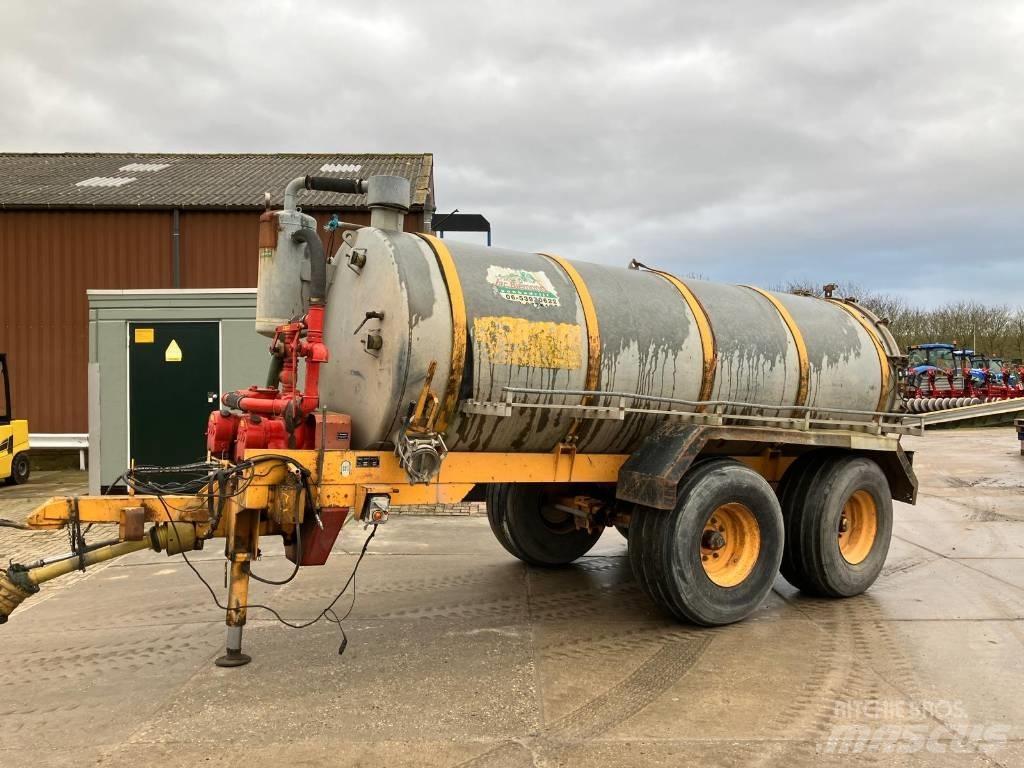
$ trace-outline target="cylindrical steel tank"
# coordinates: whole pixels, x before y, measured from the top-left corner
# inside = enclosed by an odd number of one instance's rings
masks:
[[[432,387],[441,401],[439,425],[450,450],[501,451],[549,451],[571,434],[581,452],[629,452],[665,416],[629,413],[624,420],[576,419],[566,411],[521,409],[506,417],[465,413],[464,401],[501,402],[504,386],[624,392],[699,401],[714,400],[868,411],[891,410],[896,397],[896,374],[887,354],[895,354],[887,331],[854,304],[676,277],[656,271],[611,267],[545,255],[440,240],[429,236],[367,228],[345,233],[345,245],[331,258],[325,333],[331,359],[321,372],[321,402],[330,409],[351,414],[353,448],[381,448],[392,444],[421,389],[430,363],[436,364]],[[571,405],[582,402],[579,395],[518,395],[516,400]],[[870,420],[868,415],[843,418]]]

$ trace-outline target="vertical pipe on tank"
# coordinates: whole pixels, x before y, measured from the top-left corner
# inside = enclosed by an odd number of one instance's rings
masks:
[[[404,218],[409,209],[411,186],[409,180],[403,177],[378,175],[368,178],[367,203],[371,213],[371,227],[401,232],[404,228]]]

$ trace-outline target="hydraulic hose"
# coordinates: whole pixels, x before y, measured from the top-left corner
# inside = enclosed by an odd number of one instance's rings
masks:
[[[361,194],[367,192],[367,182],[361,179],[353,179],[315,176],[307,175],[304,180],[304,189],[318,191],[325,191],[346,194]]]
[[[361,179],[348,179],[307,175],[303,177],[297,177],[291,180],[285,188],[283,204],[284,210],[295,211],[299,191],[304,190],[333,192],[344,194],[362,194],[367,192],[368,185],[366,181]]]
[[[321,304],[325,304],[327,282],[326,265],[326,258],[323,245],[317,232],[313,230],[302,228],[292,233],[291,238],[293,242],[305,244],[309,252],[311,275],[310,304]]]
[[[283,356],[276,354],[272,354],[267,376],[266,386],[275,388],[279,386],[281,373],[283,368]]]

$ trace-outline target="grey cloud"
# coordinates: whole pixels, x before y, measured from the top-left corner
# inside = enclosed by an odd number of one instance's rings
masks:
[[[502,246],[553,250],[588,260],[623,263],[633,258],[718,279],[770,284],[789,278],[847,280],[933,304],[970,293],[995,301],[1017,302],[1023,194],[1024,76],[1024,11],[1016,1],[744,2],[535,3],[266,3],[19,2],[9,9],[0,52],[3,149],[20,151],[99,150],[211,151],[434,151],[439,206],[487,214]]]

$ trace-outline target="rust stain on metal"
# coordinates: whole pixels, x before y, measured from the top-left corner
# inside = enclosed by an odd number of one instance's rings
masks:
[[[417,233],[432,249],[440,267],[447,287],[450,300],[452,319],[452,347],[451,366],[443,400],[436,424],[437,431],[443,433],[454,416],[458,405],[459,391],[463,376],[467,350],[467,318],[465,300],[460,280],[451,254],[442,240],[433,236],[421,233]]]
[[[490,364],[552,369],[579,369],[582,365],[582,356],[579,327],[575,324],[547,322],[500,316],[475,318],[473,324],[475,343],[485,351]]]
[[[119,538],[123,541],[137,541],[143,539],[146,514],[146,507],[139,506],[124,508],[121,512],[121,518],[119,522]]]
[[[267,249],[271,251],[276,250],[278,232],[276,218],[271,211],[266,211],[259,217],[258,244],[261,257]]]

